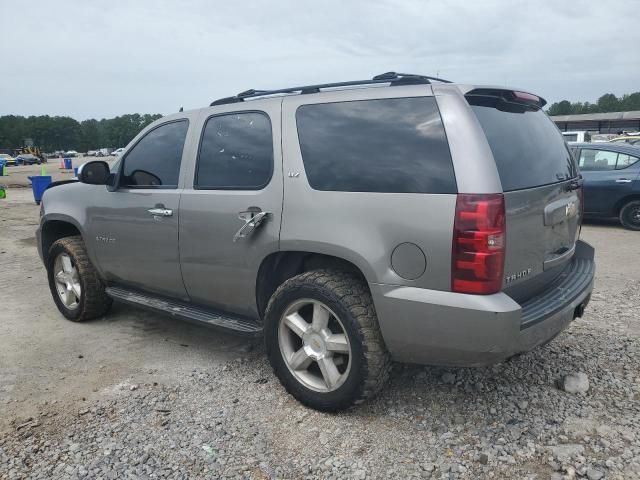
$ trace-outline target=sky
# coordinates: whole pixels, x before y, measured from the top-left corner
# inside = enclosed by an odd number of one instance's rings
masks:
[[[640,0],[527,1],[335,0],[316,2],[280,0],[259,1],[155,0],[122,1],[118,0],[0,0],[0,16],[4,33],[0,37],[0,115],[66,115],[78,119],[111,117],[127,113],[168,113],[205,106],[217,98],[228,96],[251,88],[262,89],[368,78],[387,71],[427,74],[463,83],[514,86],[540,95],[549,100],[594,101],[605,92],[620,95],[640,90],[640,29],[637,15]]]

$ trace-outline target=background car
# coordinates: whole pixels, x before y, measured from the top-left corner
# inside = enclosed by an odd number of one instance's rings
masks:
[[[636,134],[632,135],[624,135],[616,137],[610,140],[611,143],[622,144],[626,144],[636,146],[640,146],[640,134]]]
[[[584,181],[584,211],[585,217],[617,217],[625,228],[633,230],[640,230],[640,148],[622,144],[618,144],[610,143],[577,143],[569,146],[579,161],[579,165]]]
[[[118,157],[116,156],[120,156],[123,153],[125,149],[121,147],[112,152],[112,155]]]
[[[12,166],[15,165],[15,160],[11,155],[7,154],[0,154],[0,160],[1,160],[5,161],[8,166]]]
[[[78,152],[74,150],[70,150],[64,153],[65,158],[66,157],[74,157],[78,156]]]
[[[15,158],[15,164],[18,165],[27,165],[40,164],[41,160],[37,157],[31,154],[21,154],[16,157]]]

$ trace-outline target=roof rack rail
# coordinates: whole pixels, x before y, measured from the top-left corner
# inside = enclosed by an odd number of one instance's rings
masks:
[[[428,84],[432,81],[437,81],[443,83],[453,83],[450,81],[435,77],[413,74],[389,72],[374,76],[371,80],[360,80],[331,83],[303,86],[272,90],[260,90],[250,89],[233,96],[219,99],[212,102],[210,106],[242,102],[246,99],[265,96],[294,93],[302,94],[317,93],[322,89],[354,86],[378,84],[388,83],[393,86],[400,85]]]

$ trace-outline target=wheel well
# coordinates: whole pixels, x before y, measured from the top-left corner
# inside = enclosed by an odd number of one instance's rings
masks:
[[[72,236],[80,236],[81,234],[79,230],[72,224],[64,221],[54,220],[50,220],[43,225],[41,234],[42,250],[43,257],[46,261],[49,251],[54,242],[62,238]]]
[[[357,266],[350,262],[341,258],[317,253],[297,251],[275,252],[264,259],[259,269],[256,282],[256,300],[259,314],[262,319],[269,300],[277,288],[288,279],[307,271],[322,269],[332,269],[352,272],[366,281],[364,274]]]
[[[631,201],[640,200],[640,194],[632,194],[621,199],[617,202],[614,208],[614,212],[616,216],[620,214],[621,209],[629,202]]]

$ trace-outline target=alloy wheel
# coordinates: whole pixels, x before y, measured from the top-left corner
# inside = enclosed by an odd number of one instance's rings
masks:
[[[291,374],[306,387],[314,391],[326,393],[338,389],[348,377],[351,365],[351,347],[347,333],[340,319],[328,306],[318,300],[302,299],[291,304],[285,311],[280,320],[278,334],[278,342],[281,354]]]
[[[79,305],[81,297],[81,286],[78,271],[76,267],[73,263],[70,256],[65,253],[60,253],[56,258],[54,265],[54,277],[56,290],[61,301],[65,307],[71,310],[75,310]]]

